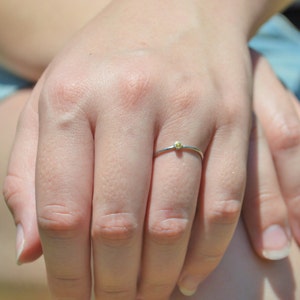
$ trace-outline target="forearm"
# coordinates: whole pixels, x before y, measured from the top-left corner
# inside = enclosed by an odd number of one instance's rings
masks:
[[[295,1],[291,0],[227,0],[223,1],[215,0],[197,0],[200,12],[206,12],[210,27],[212,22],[217,22],[218,26],[223,30],[223,28],[239,28],[245,36],[249,39],[253,36],[259,27],[273,15],[281,11]]]
[[[133,19],[140,17],[142,23],[150,21],[149,23],[151,28],[155,22],[159,28],[168,27],[176,30],[177,27],[183,26],[188,24],[197,27],[201,27],[214,35],[225,36],[241,34],[243,38],[249,40],[255,33],[259,27],[273,15],[281,11],[295,1],[291,0],[226,0],[222,1],[216,0],[191,0],[187,1],[175,0],[123,0],[121,3],[117,0],[112,0],[112,5],[123,7],[123,12],[131,14],[134,12]]]
[[[253,13],[254,11],[253,19],[253,23],[252,23],[249,37],[253,36],[259,27],[265,22],[273,15],[283,10],[295,1],[293,0],[254,0],[256,1],[246,0],[251,4],[249,5],[253,5]]]
[[[69,2],[50,2],[46,5],[40,6],[40,2],[34,0],[26,1],[26,9],[15,10],[15,2],[6,1],[1,5],[0,18],[0,62],[8,68],[30,79],[36,79],[58,50],[70,37],[94,15],[108,4],[111,0],[91,0],[87,1],[77,0],[72,2],[72,14],[69,13]],[[184,23],[191,17],[182,17],[185,6],[189,6],[187,14],[193,15],[197,6],[203,26],[214,27],[223,35],[223,29],[236,30],[243,31],[248,38],[253,35],[257,28],[273,14],[279,11],[294,1],[291,0],[226,0],[222,1],[216,0],[193,0],[189,1],[159,0],[133,0],[131,1],[116,1],[116,4],[124,7],[128,10],[139,12],[143,15],[142,22],[146,11],[152,23],[160,18],[164,20],[170,19],[170,27],[178,26],[177,21]],[[59,14],[55,13],[59,7]],[[163,24],[158,24],[159,29]],[[180,9],[176,13],[176,7]]]
[[[0,6],[0,64],[14,72],[30,80],[37,80],[44,69],[66,42],[83,26],[108,4],[111,0],[68,0],[62,1],[56,0],[48,1],[26,0],[22,2],[15,0],[2,0]]]

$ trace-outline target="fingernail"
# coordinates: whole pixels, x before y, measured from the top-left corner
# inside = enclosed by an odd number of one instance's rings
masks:
[[[17,227],[16,241],[17,259],[17,264],[21,265],[20,258],[20,257],[23,251],[25,242],[24,237],[24,233],[23,228],[21,224],[18,224]]]
[[[193,277],[187,276],[189,277],[186,277],[178,284],[180,292],[185,296],[191,296],[195,294],[197,290],[198,284],[200,282]]]
[[[262,253],[265,258],[272,260],[279,260],[285,258],[289,255],[290,247],[290,234],[288,229],[284,229],[284,228],[278,225],[272,225],[266,229],[263,233],[262,239],[263,253]]]

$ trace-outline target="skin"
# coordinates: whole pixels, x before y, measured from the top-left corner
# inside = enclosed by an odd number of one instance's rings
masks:
[[[69,39],[85,24],[107,5],[111,1],[107,0],[86,0],[78,0],[74,1],[70,0],[59,1],[59,0],[48,1],[43,3],[36,0],[27,0],[21,3],[17,0],[1,0],[0,23],[0,64],[27,79],[37,81],[49,63]],[[72,8],[72,13],[70,13],[70,5]],[[16,9],[17,6],[22,9]]]
[[[235,235],[221,263],[208,279],[201,284],[193,297],[184,297],[176,288],[170,299],[174,300],[197,299],[219,300],[237,298],[242,295],[245,300],[259,299],[274,300],[290,299],[295,300],[299,298],[299,270],[300,256],[299,249],[293,241],[289,258],[276,262],[266,262],[255,255],[249,243],[243,222],[239,222]],[[6,254],[9,259],[3,260],[1,263],[6,272],[0,273],[0,282],[8,284],[13,287],[9,293],[1,285],[0,294],[8,300],[16,299],[16,292],[19,288],[21,293],[17,295],[19,300],[45,298],[47,294],[45,283],[45,272],[41,264],[36,263],[17,267],[11,255]],[[291,108],[296,107],[294,99],[283,88],[274,76],[265,62],[260,59],[259,70],[256,81],[261,89],[257,90],[256,113],[261,116],[259,120],[263,122],[273,116],[271,107],[281,107],[282,117],[286,115]],[[30,95],[30,91],[21,91],[0,105],[0,119],[3,123],[0,127],[4,131],[1,131],[1,153],[0,158],[1,166],[5,167],[10,150],[17,120],[25,102]],[[2,226],[5,230],[5,243],[2,243],[1,252],[1,258],[6,253],[11,253],[14,241],[14,229],[10,224],[7,213],[4,208],[0,210]],[[278,188],[273,182],[267,181],[259,188],[255,187],[258,191],[273,190]],[[262,139],[256,140],[254,137],[252,145],[254,149],[261,144]],[[268,169],[268,176],[273,176],[274,166]],[[278,140],[285,139],[272,127],[277,136]],[[280,205],[278,193],[273,199]],[[28,290],[24,286],[31,286],[33,290]],[[276,121],[273,126],[281,126]],[[5,174],[2,171],[1,182]],[[278,93],[285,97],[277,97]],[[242,282],[240,274],[244,274]],[[264,158],[268,154],[264,151]],[[44,286],[44,291],[39,288]],[[263,215],[259,216],[263,219]]]
[[[17,265],[14,250],[15,246],[15,242],[16,229],[10,217],[2,195],[1,193],[0,210],[0,234],[1,244],[0,253],[1,259],[0,282],[0,298],[11,300],[18,299],[23,300],[32,299],[36,300],[41,299],[41,295],[46,295],[47,293],[45,272],[44,263],[41,259],[33,264],[28,264],[21,267]],[[0,103],[0,137],[1,141],[0,154],[0,183],[2,186],[5,176],[9,157],[13,142],[19,115],[31,92],[30,90],[22,90]]]
[[[36,0],[26,0],[21,3],[17,0],[1,0],[0,23],[0,64],[29,80],[37,81],[42,73],[53,58],[79,29],[93,18],[109,4],[112,0],[75,0],[77,1],[67,0],[62,1],[56,0],[48,1],[44,3]],[[249,33],[250,37],[262,23],[275,13],[281,10],[293,1],[288,0],[262,1],[249,1],[246,0],[238,2],[243,4],[238,7],[244,9],[248,14],[249,21],[244,23],[253,27]],[[72,12],[70,15],[70,6],[72,6]],[[217,4],[222,11],[224,9]],[[16,9],[17,6],[22,9]],[[251,9],[252,14],[249,13]]]
[[[168,135],[172,135],[171,125],[183,119],[192,120],[196,117],[185,109],[181,117],[182,107],[189,108],[195,113],[200,113],[200,108],[191,99],[193,94],[200,94],[195,85],[185,87],[181,90],[176,90],[176,94],[184,96],[175,99],[178,105],[170,111],[166,110],[167,104],[173,98],[171,86],[176,82],[172,77],[162,88],[165,99],[159,98],[165,103],[165,107],[153,101],[153,93],[156,88],[157,75],[152,68],[152,63],[167,79],[172,73],[185,77],[193,76],[198,72],[193,65],[200,57],[199,66],[201,62],[201,55],[191,52],[189,57],[183,57],[182,64],[189,67],[193,72],[185,74],[181,68],[173,69],[171,65],[173,60],[182,59],[182,53],[186,45],[195,43],[193,27],[197,22],[197,16],[185,24],[186,28],[178,27],[174,28],[174,20],[170,19],[158,37],[153,38],[150,32],[158,32],[158,28],[150,22],[145,33],[143,28],[131,32],[131,26],[136,26],[140,21],[139,17],[130,19],[127,40],[120,40],[118,29],[113,35],[115,41],[105,34],[115,31],[114,22],[128,24],[128,15],[112,4],[103,14],[84,29],[51,65],[39,83],[28,104],[21,119],[22,129],[16,144],[19,151],[30,146],[34,150],[37,140],[36,118],[32,112],[37,112],[37,106],[40,105],[40,133],[37,166],[37,181],[38,219],[46,260],[50,285],[54,296],[65,295],[89,295],[89,251],[88,240],[92,180],[91,174],[93,155],[91,136],[95,134],[96,140],[95,149],[102,149],[100,160],[96,158],[96,165],[103,165],[101,173],[95,173],[94,208],[93,214],[95,222],[92,226],[92,235],[94,242],[95,257],[107,262],[107,266],[95,262],[96,282],[96,292],[99,297],[106,297],[114,291],[113,299],[124,294],[130,298],[136,294],[135,287],[139,264],[133,257],[139,257],[141,249],[142,218],[146,214],[146,224],[145,241],[146,249],[143,253],[143,269],[140,293],[146,297],[166,297],[172,290],[183,263],[192,227],[197,228],[196,232],[202,236],[202,240],[191,237],[188,259],[185,263],[179,284],[186,286],[192,291],[217,265],[232,236],[239,215],[245,182],[245,167],[238,162],[246,161],[247,151],[247,143],[241,145],[239,155],[229,160],[230,170],[236,170],[228,182],[224,182],[222,175],[209,184],[210,173],[215,174],[214,168],[222,171],[222,163],[225,171],[229,167],[224,165],[224,159],[215,161],[207,159],[204,163],[205,174],[209,180],[204,179],[206,188],[199,189],[206,205],[199,211],[207,219],[202,223],[200,216],[195,214],[198,187],[200,182],[199,171],[201,164],[196,170],[195,157],[183,156],[181,165],[176,161],[175,173],[181,172],[183,167],[187,166],[187,170],[195,172],[187,181],[181,197],[179,196],[174,206],[173,197],[169,192],[162,203],[155,199],[161,199],[163,188],[159,182],[169,183],[170,192],[180,179],[171,176],[174,172],[167,174],[165,170],[173,170],[169,166],[175,166],[175,160],[169,156],[156,158],[154,168],[155,172],[152,181],[152,191],[150,201],[151,205],[146,212],[147,195],[143,193],[149,189],[151,168],[149,162],[149,149],[144,146],[155,141],[158,149],[166,146]],[[247,45],[237,31],[237,39],[231,40],[228,32],[224,32],[231,44],[232,53],[219,53],[220,62],[229,61],[234,57],[242,58],[236,69],[232,71],[231,81],[216,80],[217,85],[213,87],[209,81],[203,98],[208,97],[212,102],[205,107],[207,115],[201,116],[209,128],[201,128],[210,134],[202,137],[199,146],[208,153],[217,156],[219,149],[225,150],[229,132],[234,132],[228,145],[228,153],[232,152],[232,146],[245,135],[241,133],[249,131],[250,116],[246,114],[233,118],[234,112],[225,109],[235,107],[231,101],[245,97],[244,92],[235,90],[235,94],[228,93],[228,87],[239,82],[250,94],[250,88],[247,84],[250,74],[250,59],[241,55]],[[97,94],[93,80],[87,85],[80,85],[86,75],[92,79],[107,70],[111,71],[114,76],[105,78],[106,82],[100,88],[101,95],[106,97],[113,91],[119,91],[126,102],[119,102],[120,96],[117,92],[113,98],[115,107],[108,102],[103,102],[103,106],[84,98],[79,105],[72,100],[83,91],[88,91],[93,99]],[[139,176],[141,191],[130,190],[130,184],[126,183],[124,187],[125,195],[133,194],[138,199],[145,199],[141,203],[127,199],[121,194],[116,193],[116,189],[100,180],[111,177],[109,181],[117,186],[120,181],[119,174],[125,175],[128,179],[132,176],[128,171],[135,166],[137,158],[146,164],[140,168]],[[82,164],[68,170],[69,174],[62,174],[67,171],[50,168],[44,164],[49,158],[49,148],[51,161],[55,162],[58,157],[62,158],[83,157],[80,153],[89,154]],[[134,147],[128,151],[132,156],[135,148],[144,149],[145,157],[124,157],[124,153],[119,153],[117,148],[114,157],[100,144],[113,147],[116,141]],[[20,258],[31,260],[40,252],[38,235],[36,230],[30,241],[26,241],[26,247]],[[10,188],[14,182],[14,168],[19,169],[21,161],[13,155],[12,164],[6,185],[6,195],[11,207],[15,207]],[[225,90],[221,94],[224,99],[225,114],[216,116],[217,120],[206,118],[215,110],[216,104],[212,99],[221,96],[214,94],[217,86]],[[159,264],[166,261],[166,256],[173,248],[182,249],[179,254],[169,258],[168,274],[160,274],[161,278],[157,277]],[[87,67],[78,73],[75,69],[68,74],[67,69],[68,61],[78,61],[85,57],[84,53],[89,53],[91,57],[82,63]],[[71,250],[78,249],[77,255],[83,258],[80,262],[74,257],[59,257],[50,249],[58,249],[62,246]],[[170,44],[174,49],[171,56],[165,61],[165,49],[169,50],[169,45],[160,44],[169,34],[183,32]],[[121,273],[118,281],[115,271],[120,267],[121,262],[128,262],[122,267],[127,270],[134,265],[133,273],[123,279]],[[63,191],[68,191],[68,197],[73,194],[74,203],[65,198],[66,207],[52,201],[63,195]],[[148,140],[143,140],[139,136],[137,145],[135,138],[131,143],[130,137],[138,134],[133,128],[138,128],[148,133]],[[184,20],[190,15],[192,6],[181,15],[182,10],[175,11],[175,17]],[[78,191],[73,189],[80,180],[73,174],[79,174],[83,170],[87,182],[77,185]],[[100,52],[93,40],[96,35],[100,36],[105,47]],[[66,271],[71,266],[79,270],[76,278],[69,278]],[[241,101],[241,112],[248,111],[250,103],[247,97]],[[66,137],[73,149],[59,148],[63,141],[60,137]],[[86,140],[83,146],[72,134],[79,131]],[[114,113],[124,117],[119,120],[121,124],[110,124],[109,120],[114,119]],[[35,165],[35,154],[27,152],[26,161]],[[69,279],[70,284],[61,288],[58,278]],[[222,41],[213,41],[206,37],[207,49]],[[141,64],[151,76],[145,78],[138,68]],[[114,171],[116,166],[120,167],[118,174],[106,174],[105,169]],[[146,120],[145,127],[140,127],[142,123],[135,123],[131,120]],[[132,255],[126,248],[129,243],[137,255]],[[54,190],[49,186],[49,176],[55,180],[50,184],[59,187]],[[187,128],[181,127],[181,134],[185,136],[189,126],[194,125],[190,123]],[[29,141],[24,142],[26,129],[30,132]],[[55,128],[71,128],[57,134]],[[83,121],[78,126],[71,120],[75,118]],[[185,279],[188,274],[194,278],[187,284]],[[106,116],[100,114],[103,108],[111,114]],[[118,131],[123,125],[125,132],[121,137]],[[79,282],[77,290],[72,287],[74,280]],[[154,53],[147,48],[147,44],[154,45]],[[122,161],[132,162],[133,166],[122,165]],[[31,198],[33,187],[24,196]],[[16,223],[24,218],[16,213]],[[213,260],[208,259],[206,252],[213,254]],[[95,72],[90,66],[102,66]],[[83,43],[83,48],[78,47],[77,39]],[[151,111],[150,116],[143,115],[143,111]],[[32,186],[34,177],[30,175],[29,182]],[[217,198],[214,202],[209,202],[204,199]],[[215,231],[221,233],[221,239],[216,237]],[[65,266],[56,269],[50,266],[62,266],[61,260]],[[116,50],[114,57],[106,53],[112,53],[112,49]],[[58,244],[56,236],[65,241]],[[112,247],[116,254],[110,259]],[[210,133],[209,127],[219,129]],[[144,37],[140,46],[139,34]],[[211,247],[217,249],[216,253],[210,252]],[[131,50],[124,56],[123,49]],[[155,6],[153,13],[160,15]],[[79,88],[71,89],[75,82]],[[53,166],[60,166],[61,162],[57,161]],[[120,262],[114,261],[116,256],[120,258]],[[194,50],[205,51],[206,47]],[[219,191],[215,192],[215,186],[220,187]],[[162,280],[167,280],[160,289]],[[106,126],[100,127],[99,120]],[[57,84],[59,77],[63,84]],[[195,126],[195,133],[201,130]],[[199,78],[195,77],[195,83],[199,82]],[[162,241],[167,241],[166,245],[161,245]],[[141,102],[140,94],[145,95]],[[228,195],[222,200],[224,192]],[[203,253],[200,257],[194,253]],[[110,131],[101,130],[109,127]],[[151,85],[147,86],[149,77]],[[120,76],[120,81],[114,80]],[[158,128],[159,132],[155,131],[154,127]],[[191,131],[191,141],[194,139]],[[86,278],[78,281],[79,277]],[[97,140],[101,141],[97,147]],[[145,22],[149,21],[146,15]],[[92,126],[89,130],[88,123]],[[191,212],[186,208],[191,207]],[[159,212],[164,212],[160,217]],[[141,44],[143,50],[139,50]],[[169,208],[172,202],[172,210]],[[97,56],[101,57],[99,62]],[[107,164],[111,161],[112,165]]]

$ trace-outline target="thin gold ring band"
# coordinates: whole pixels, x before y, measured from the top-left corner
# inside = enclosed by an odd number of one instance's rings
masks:
[[[174,150],[176,151],[183,150],[187,150],[196,152],[201,158],[202,161],[204,157],[204,156],[203,152],[198,148],[194,146],[185,145],[180,142],[181,141],[177,141],[172,145],[170,146],[159,150],[155,152],[155,157],[166,152]]]

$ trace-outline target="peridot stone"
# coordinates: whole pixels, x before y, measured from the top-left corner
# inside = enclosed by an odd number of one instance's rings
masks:
[[[175,149],[178,150],[182,149],[183,148],[183,144],[179,141],[176,141],[174,144]]]

